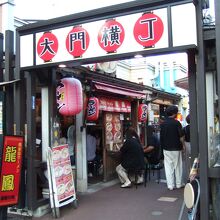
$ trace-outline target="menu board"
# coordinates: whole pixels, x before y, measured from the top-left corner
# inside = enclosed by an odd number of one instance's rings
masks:
[[[52,182],[50,183],[51,189],[52,189],[54,193],[50,194],[53,195],[55,199],[51,198],[51,201],[55,201],[55,207],[59,207],[68,203],[76,199],[76,195],[72,171],[68,146],[67,144],[63,144],[65,145],[60,145],[49,150],[51,156],[50,157],[49,162],[50,168],[50,172],[49,172],[52,178]]]
[[[109,151],[115,151],[119,150],[120,146],[122,145],[123,139],[123,135],[122,122],[120,119],[120,113],[106,113],[105,116],[105,136],[106,144],[108,148]]]

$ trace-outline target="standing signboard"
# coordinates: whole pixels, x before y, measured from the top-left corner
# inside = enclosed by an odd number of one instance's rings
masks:
[[[13,205],[18,203],[19,189],[20,181],[20,177],[22,162],[23,138],[24,137],[18,136],[4,136],[4,141],[2,159],[1,173],[0,182],[0,206],[4,206]]]
[[[59,213],[58,208],[72,202],[76,202],[76,195],[71,164],[70,159],[68,144],[63,144],[65,145],[61,145],[51,148],[48,149],[48,162],[49,178],[50,194],[51,208],[55,210],[55,217],[59,217]]]

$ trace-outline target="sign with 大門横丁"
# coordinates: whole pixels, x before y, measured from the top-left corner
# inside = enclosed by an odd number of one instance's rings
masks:
[[[55,29],[51,25],[50,30],[46,31],[24,35],[20,37],[20,49],[21,53],[20,66],[23,67],[39,65],[51,63],[70,61],[92,58],[100,58],[104,56],[112,56],[118,54],[122,54],[134,52],[140,52],[146,50],[160,49],[165,48],[192,44],[196,44],[196,30],[195,7],[192,3],[175,6],[171,6],[172,28],[168,28],[168,8],[162,8],[146,12],[130,14],[124,16],[114,17],[106,20],[102,20],[78,24],[67,27],[67,26]],[[169,44],[168,35],[172,36],[172,45]],[[168,33],[168,29],[173,32]],[[185,12],[185,11],[187,11],[187,18]]]
[[[23,137],[21,136],[5,136],[4,138],[4,142],[2,158],[1,174],[0,185],[0,206],[6,206],[10,205],[17,204],[18,200],[19,192],[20,181],[20,177],[22,162],[23,139]]]

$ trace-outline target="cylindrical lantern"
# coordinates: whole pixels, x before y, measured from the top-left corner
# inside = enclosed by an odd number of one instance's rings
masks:
[[[138,121],[141,122],[146,122],[147,121],[147,117],[148,111],[147,112],[148,106],[145,104],[140,104],[138,107]]]
[[[59,83],[56,89],[57,97],[57,102],[59,113],[63,115],[70,116],[80,113],[83,108],[83,103],[82,86],[80,81],[74,78],[63,78]]]
[[[99,115],[99,99],[95,97],[90,97],[92,98],[89,98],[87,110],[87,120],[90,121],[96,121],[98,119]]]

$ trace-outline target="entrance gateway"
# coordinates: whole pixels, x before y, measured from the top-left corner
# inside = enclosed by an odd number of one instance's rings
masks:
[[[161,1],[148,1],[137,1],[85,12],[23,26],[17,29],[17,54],[21,54],[16,57],[16,79],[21,79],[20,84],[16,85],[15,98],[17,107],[15,116],[16,134],[25,133],[25,128],[28,132],[27,139],[27,154],[31,157],[27,161],[27,172],[33,172],[37,166],[31,156],[36,152],[32,147],[35,146],[36,132],[31,128],[36,127],[35,115],[37,110],[35,102],[37,92],[35,87],[36,79],[42,85],[41,89],[42,119],[42,146],[52,146],[52,136],[51,138],[52,125],[56,126],[55,118],[56,113],[53,106],[56,106],[54,95],[56,78],[56,70],[61,63],[70,68],[92,63],[118,60],[131,58],[138,54],[146,56],[178,52],[184,52],[188,53],[190,89],[190,99],[192,103],[196,103],[197,95],[196,91],[195,64],[195,54],[201,50],[204,45],[197,45],[197,40],[202,36],[196,34],[196,30],[202,29],[201,23],[201,19],[195,10],[201,11],[201,3],[195,6],[193,1],[187,0]],[[35,210],[39,205],[37,198],[35,175],[27,175],[27,205],[30,210]],[[85,139],[82,134],[85,136],[85,129],[81,126],[83,119],[83,114],[76,115],[76,136],[81,153],[85,152],[82,146],[85,146]],[[77,181],[79,186],[85,187],[85,173],[86,167],[85,158],[77,158]],[[195,151],[194,156],[198,154],[197,121],[191,126],[194,127],[192,135],[192,144]],[[195,104],[191,104],[191,116],[196,116],[197,109]],[[199,72],[204,76],[204,69],[200,66],[205,66],[201,58],[199,68]],[[46,151],[42,151],[42,160],[46,161]],[[206,130],[204,125],[202,131]],[[191,37],[188,33],[192,33]],[[27,88],[25,92],[23,88]]]

